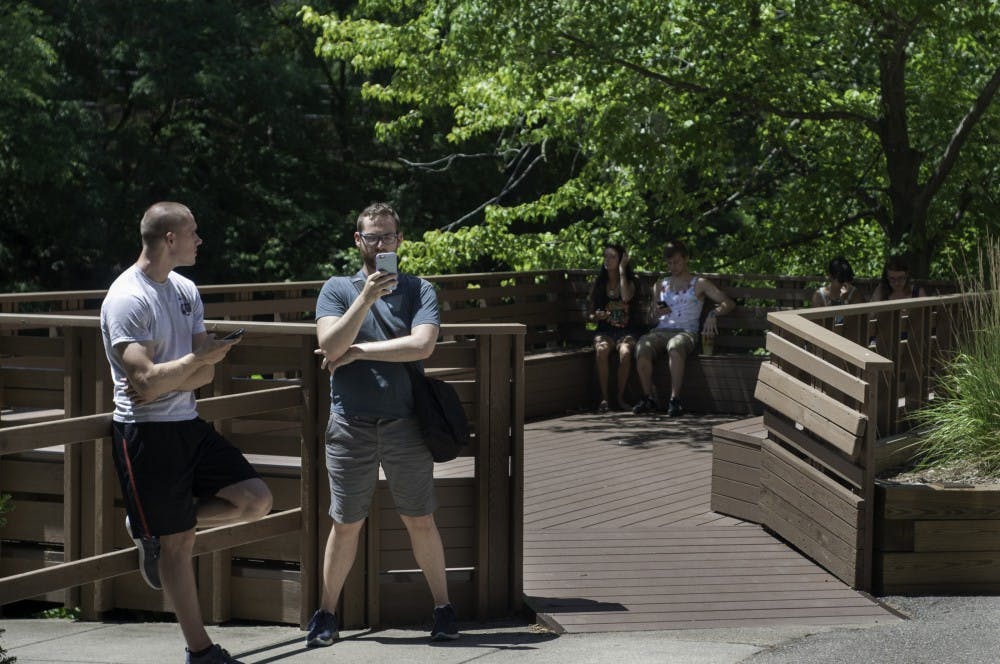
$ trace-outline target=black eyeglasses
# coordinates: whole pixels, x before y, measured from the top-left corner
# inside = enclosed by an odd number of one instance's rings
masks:
[[[396,243],[399,239],[399,233],[373,234],[359,233],[360,236],[367,245],[377,245],[378,243],[389,244]]]

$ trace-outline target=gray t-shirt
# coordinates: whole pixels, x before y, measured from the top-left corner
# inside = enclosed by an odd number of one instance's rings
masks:
[[[193,335],[205,332],[203,303],[193,281],[171,271],[164,283],[155,282],[134,265],[119,276],[110,287],[101,307],[101,327],[104,346],[114,381],[114,420],[120,422],[151,422],[184,421],[197,417],[195,398],[193,391],[175,391],[167,393],[150,403],[137,406],[125,395],[122,383],[126,375],[120,353],[113,347],[121,343],[154,341],[153,363],[159,363],[177,359],[191,352]]]
[[[343,417],[401,418],[413,416],[412,388],[405,363],[358,360],[338,369],[331,377],[331,412]],[[389,326],[393,337],[406,336],[416,326],[424,324],[440,325],[440,314],[434,286],[427,281],[410,275],[400,274],[396,290],[377,301],[373,306],[378,308],[382,318]],[[318,297],[316,308],[316,320],[328,316],[342,317],[359,294],[359,288],[363,287],[366,275],[361,270],[352,277],[333,277],[324,284]],[[383,340],[387,338],[370,310],[359,330],[355,343]]]

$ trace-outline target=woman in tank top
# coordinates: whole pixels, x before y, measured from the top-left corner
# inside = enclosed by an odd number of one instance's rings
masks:
[[[597,324],[596,334],[594,338],[595,360],[601,399],[598,406],[598,412],[607,412],[610,406],[609,397],[609,376],[612,348],[617,352],[618,364],[615,407],[622,410],[630,408],[625,400],[625,393],[632,368],[637,335],[634,331],[636,323],[632,305],[637,288],[637,282],[626,250],[618,244],[607,244],[604,249],[602,267],[593,285],[589,299],[589,320]]]

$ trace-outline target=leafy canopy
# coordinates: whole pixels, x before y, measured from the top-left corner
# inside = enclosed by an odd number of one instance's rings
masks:
[[[442,132],[456,152],[472,141],[490,142],[511,183],[541,177],[549,186],[519,197],[517,187],[504,187],[480,216],[463,219],[458,232],[426,234],[423,246],[410,246],[411,271],[435,272],[490,256],[495,264],[516,267],[590,264],[607,236],[633,246],[639,267],[657,267],[661,241],[678,234],[692,242],[700,269],[818,273],[833,254],[846,253],[862,271],[874,271],[888,251],[913,253],[916,273],[927,272],[933,259],[968,243],[997,216],[998,113],[992,102],[1000,77],[998,4],[981,0],[953,5],[907,1],[695,2],[688,0],[627,0],[610,4],[579,0],[363,0],[352,11],[336,15],[303,9],[304,22],[321,32],[316,51],[325,59],[345,61],[368,76],[361,92],[387,111],[375,126],[382,140],[397,140],[447,118]]]

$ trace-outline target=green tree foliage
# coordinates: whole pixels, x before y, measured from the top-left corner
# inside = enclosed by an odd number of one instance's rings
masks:
[[[452,174],[434,176],[431,169],[409,169],[395,157],[434,145],[434,135],[419,135],[398,141],[375,143],[372,125],[381,112],[360,97],[360,81],[339,61],[323,61],[314,54],[315,35],[298,18],[300,3],[173,0],[78,2],[23,0],[0,7],[0,194],[0,290],[102,288],[139,253],[138,218],[152,201],[168,199],[186,202],[196,214],[204,242],[198,265],[188,271],[201,283],[310,279],[350,269],[357,257],[350,240],[357,211],[374,199],[394,199],[417,229],[432,223],[431,217],[455,215]],[[354,3],[331,1],[318,7],[329,12]]]
[[[639,267],[659,267],[658,245],[676,234],[691,240],[700,269],[818,272],[835,253],[848,254],[863,270],[874,271],[887,252],[911,253],[914,273],[928,274],[932,260],[968,243],[1000,213],[996,193],[1000,117],[993,102],[1000,82],[998,2],[981,0],[953,5],[909,1],[695,2],[688,0],[629,0],[613,3],[572,0],[362,0],[348,13],[304,9],[304,22],[321,32],[316,52],[332,61],[344,61],[369,76],[362,93],[388,110],[375,129],[383,140],[399,140],[448,119],[445,137],[459,154],[472,142],[492,143],[495,159],[507,165],[505,184],[481,216],[458,220],[409,249],[410,270],[434,272],[487,255],[497,264],[518,268],[592,264],[606,236],[634,247]],[[530,177],[535,190],[517,200],[516,184]]]

